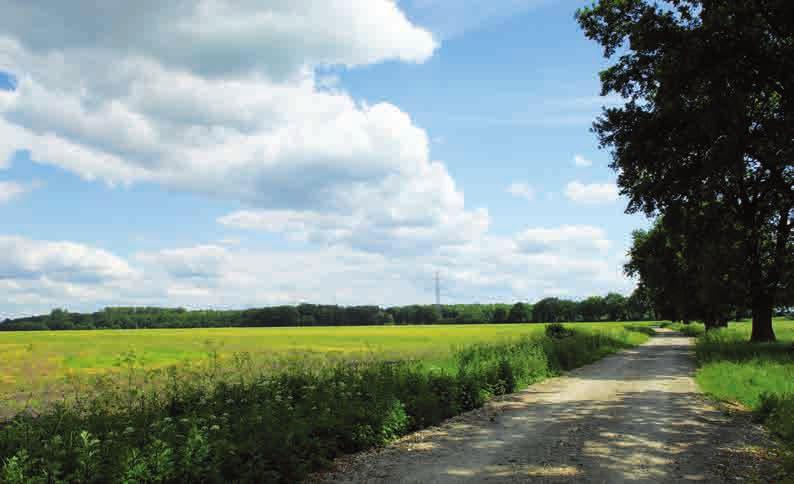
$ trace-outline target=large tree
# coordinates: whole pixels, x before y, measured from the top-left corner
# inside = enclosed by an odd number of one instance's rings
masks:
[[[639,280],[639,288],[650,301],[655,313],[661,318],[688,323],[694,316],[694,301],[688,296],[693,292],[691,286],[693,281],[689,276],[681,248],[676,246],[662,225],[659,220],[651,230],[638,230],[633,233],[632,245],[629,251],[629,259],[625,266],[626,274]]]
[[[692,319],[702,320],[708,329],[724,326],[741,304],[745,287],[743,279],[737,268],[742,266],[740,247],[730,241],[738,238],[736,224],[719,217],[719,209],[714,207],[699,207],[692,211],[673,210],[656,220],[652,229],[635,231],[632,246],[629,251],[629,260],[625,266],[627,274],[639,279],[640,286],[650,298],[657,312],[667,319],[688,321]],[[727,237],[714,237],[716,233]]]
[[[603,46],[605,56],[617,61],[601,73],[602,94],[619,93],[626,101],[623,106],[606,109],[593,126],[602,146],[610,149],[621,193],[629,198],[628,211],[655,216],[675,210],[691,210],[708,204],[721,208],[714,216],[735,221],[741,230],[737,239],[732,231],[712,233],[713,238],[741,246],[741,272],[746,280],[746,296],[753,313],[752,341],[773,341],[772,308],[790,293],[792,265],[792,213],[794,202],[794,2],[790,0],[671,0],[663,3],[644,0],[602,0],[577,12],[577,18],[586,35]]]

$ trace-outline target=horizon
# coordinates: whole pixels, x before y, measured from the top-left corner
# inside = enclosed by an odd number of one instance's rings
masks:
[[[390,306],[358,304],[354,305],[344,305],[324,304],[304,301],[294,303],[279,305],[253,306],[230,308],[204,307],[160,306],[107,306],[88,311],[73,311],[63,307],[54,307],[49,312],[0,319],[0,323],[11,320],[45,316],[59,310],[72,314],[93,314],[111,310],[131,309],[135,310],[142,309],[199,311],[215,311],[220,312],[227,311],[231,312],[282,307],[321,306],[335,306],[341,308],[370,307],[377,307],[381,309],[387,309],[417,306],[429,307],[437,305],[433,303],[414,303],[402,305]],[[519,300],[511,302],[487,302],[441,303],[440,307],[461,306],[512,306],[516,304],[524,304],[532,307],[544,299],[552,298],[571,302],[580,303],[592,297],[603,298],[611,294],[616,294],[628,299],[631,294],[608,293],[602,296],[593,295],[580,299],[569,299],[562,297],[552,297],[540,299],[533,302],[528,300]]]

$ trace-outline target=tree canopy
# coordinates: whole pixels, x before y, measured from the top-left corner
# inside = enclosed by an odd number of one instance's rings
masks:
[[[660,250],[660,260],[676,258],[682,273],[653,271],[656,278],[683,278],[679,289],[693,295],[692,287],[716,306],[727,306],[726,297],[738,297],[753,309],[753,341],[775,340],[771,319],[773,306],[790,303],[794,249],[791,234],[794,203],[794,2],[787,0],[672,0],[660,3],[643,0],[602,0],[576,13],[586,36],[602,45],[606,57],[616,61],[601,73],[602,95],[617,94],[626,100],[622,106],[607,108],[593,126],[602,147],[609,148],[621,193],[629,198],[627,212],[643,212],[650,217],[663,216],[667,242],[679,237],[672,247],[658,239],[659,234],[642,234],[644,251]],[[706,279],[727,277],[740,286],[726,292]],[[646,288],[653,294],[659,290],[647,281]],[[676,297],[670,304],[681,306]],[[687,312],[681,307],[667,309]]]

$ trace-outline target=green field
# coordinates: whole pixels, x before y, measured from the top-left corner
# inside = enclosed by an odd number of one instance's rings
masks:
[[[346,359],[420,360],[443,367],[454,350],[478,343],[498,342],[543,332],[544,324],[491,324],[484,325],[392,326],[353,326],[331,327],[178,329],[12,332],[0,333],[0,366],[4,370],[0,376],[0,395],[4,395],[45,391],[60,384],[66,377],[87,377],[121,370],[133,356],[136,365],[149,369],[205,362],[214,351],[222,358],[229,358],[235,353],[249,353],[256,362],[269,363],[290,360],[334,361]],[[650,326],[652,322],[636,323],[576,323],[577,328],[602,331],[619,331],[627,324]]]
[[[450,417],[480,407],[492,399],[646,341],[653,323],[602,323],[598,324],[332,327],[247,329],[163,330],[3,333],[0,364],[10,370],[5,403],[5,425],[0,425],[0,481],[25,482],[41,477],[47,482],[298,482],[311,472],[325,468],[336,457],[385,444],[402,435],[437,424]]]

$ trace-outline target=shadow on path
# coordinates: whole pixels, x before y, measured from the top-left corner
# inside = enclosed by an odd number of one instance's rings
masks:
[[[664,332],[644,345],[607,358],[562,377],[549,380],[490,404],[484,408],[455,418],[440,426],[414,434],[375,454],[353,458],[341,472],[327,475],[328,480],[340,482],[681,482],[693,481],[718,482],[731,481],[744,460],[737,452],[746,447],[746,436],[727,417],[704,401],[691,378],[694,368],[691,340],[676,333]]]

